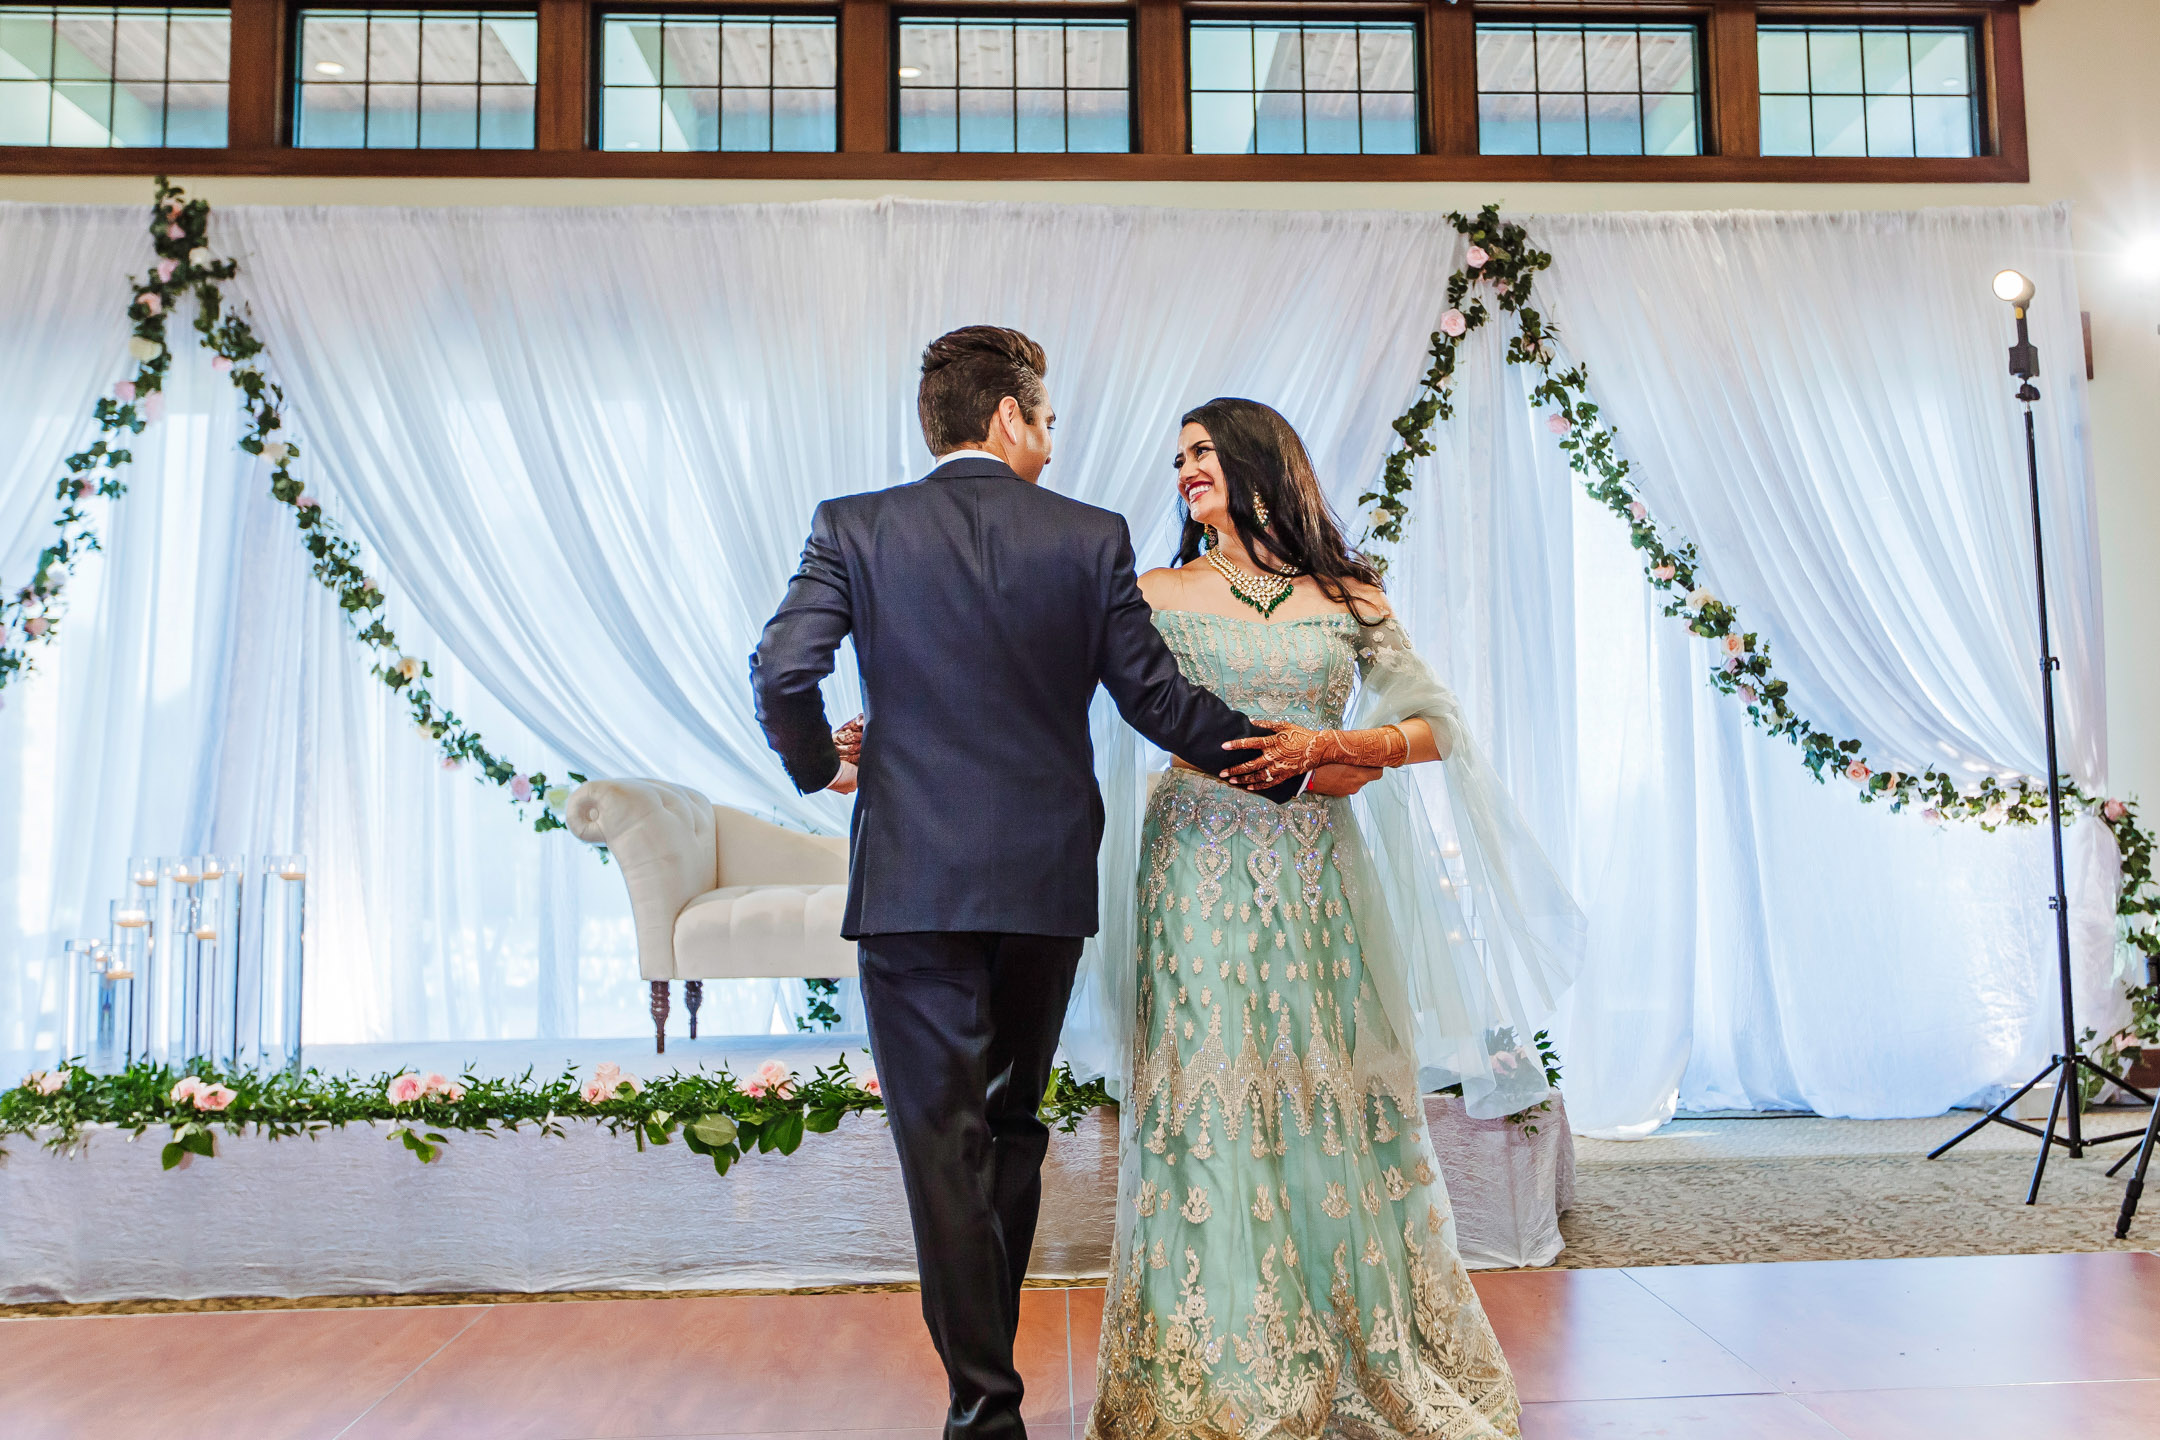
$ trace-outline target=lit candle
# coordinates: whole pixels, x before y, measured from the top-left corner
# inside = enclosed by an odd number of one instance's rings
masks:
[[[202,925],[194,930],[193,935],[198,941],[214,941],[217,937],[217,931],[215,927],[210,925]]]
[[[148,924],[148,913],[146,909],[132,907],[119,909],[114,916],[114,923],[125,928],[141,928]]]
[[[218,879],[222,877],[225,871],[221,860],[211,858],[205,860],[201,874],[203,879],[208,880]]]
[[[1454,859],[1460,856],[1461,852],[1459,845],[1452,840],[1443,845],[1441,852],[1444,858]]]
[[[302,880],[306,878],[306,871],[303,864],[296,862],[288,862],[280,867],[278,872],[281,878],[292,881]]]
[[[202,875],[184,864],[174,867],[173,877],[177,883],[184,885],[193,885],[201,879]]]
[[[145,888],[155,887],[158,882],[157,874],[153,873],[138,873],[133,876],[134,883]]]

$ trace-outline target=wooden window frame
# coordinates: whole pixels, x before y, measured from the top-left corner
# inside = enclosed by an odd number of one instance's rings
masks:
[[[775,0],[714,6],[671,0],[527,0],[540,16],[534,149],[526,150],[302,150],[289,145],[296,0],[233,0],[227,148],[0,147],[0,173],[707,179],[1037,181],[1441,182],[2023,183],[2029,176],[2019,20],[2025,0],[1412,0],[1126,0],[936,4],[934,0]],[[839,14],[839,150],[832,152],[655,152],[597,150],[597,39],[600,14],[611,9],[718,9]],[[893,60],[897,16],[911,12],[1020,12],[1119,12],[1133,21],[1132,153],[897,152]],[[1416,155],[1193,155],[1187,150],[1186,19],[1362,13],[1381,19],[1421,13],[1421,125],[1428,150]],[[1479,19],[1670,21],[1685,16],[1704,26],[1704,154],[1697,156],[1490,156],[1477,153],[1475,26]],[[1757,20],[1972,24],[1979,30],[1982,137],[1987,154],[1968,158],[1760,156],[1756,32]]]

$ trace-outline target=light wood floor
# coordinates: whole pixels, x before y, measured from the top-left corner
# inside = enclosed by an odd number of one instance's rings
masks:
[[[912,1293],[874,1293],[17,1319],[0,1321],[0,1432],[10,1440],[67,1440],[314,1437],[569,1440],[761,1436],[761,1440],[935,1440],[944,1390]],[[2160,1435],[2160,1255],[2134,1252],[1491,1273],[1476,1278],[1526,1400],[1527,1440],[2152,1440]],[[1020,1342],[1030,1433],[1040,1440],[1076,1440],[1090,1403],[1101,1290],[1027,1291]]]

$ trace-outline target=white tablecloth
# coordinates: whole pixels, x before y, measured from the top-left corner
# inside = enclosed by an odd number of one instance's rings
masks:
[[[644,1150],[589,1123],[570,1123],[561,1139],[525,1132],[488,1137],[455,1133],[435,1164],[423,1165],[382,1127],[353,1127],[312,1140],[219,1136],[217,1157],[162,1172],[157,1130],[132,1144],[124,1134],[95,1130],[80,1153],[62,1156],[17,1137],[0,1167],[0,1301],[11,1303],[259,1295],[801,1287],[914,1280],[912,1246],[891,1140],[881,1117],[853,1117],[832,1135],[810,1135],[795,1156],[746,1157],[723,1178],[679,1143]],[[1561,1248],[1555,1217],[1573,1192],[1572,1141],[1559,1106],[1534,1140],[1504,1122],[1467,1121],[1455,1100],[1431,1099],[1427,1105],[1466,1260],[1474,1266],[1547,1265]],[[1116,1180],[1115,1130],[1100,1113],[1051,1145],[1032,1274],[1045,1279],[1097,1280],[1107,1273]]]

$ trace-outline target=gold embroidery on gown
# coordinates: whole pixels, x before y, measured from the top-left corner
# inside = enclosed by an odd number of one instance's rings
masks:
[[[1120,1115],[1127,1158],[1088,1440],[1234,1440],[1342,1435],[1361,1440],[1475,1440],[1518,1435],[1519,1406],[1510,1373],[1459,1256],[1407,1049],[1398,1042],[1366,977],[1355,879],[1338,865],[1337,837],[1354,823],[1346,801],[1307,795],[1282,808],[1187,771],[1163,775],[1150,798],[1140,849],[1138,999],[1131,1086]],[[1358,628],[1347,616],[1272,623],[1163,611],[1155,619],[1186,675],[1258,719],[1339,725],[1359,669]]]

